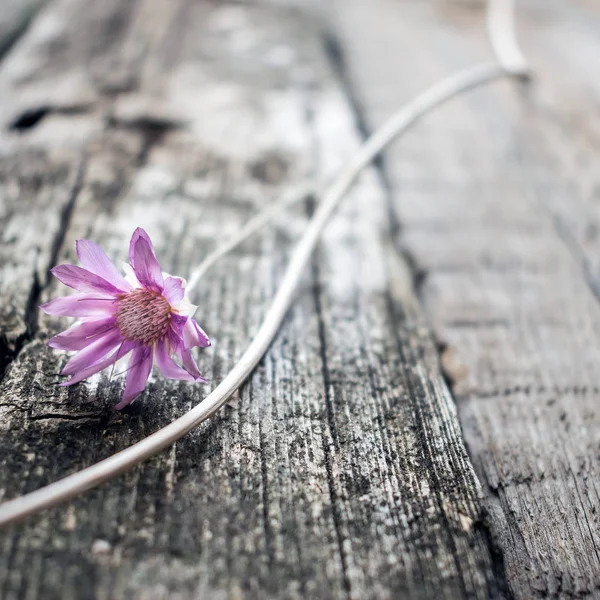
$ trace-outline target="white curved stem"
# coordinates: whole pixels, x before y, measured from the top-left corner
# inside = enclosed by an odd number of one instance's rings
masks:
[[[488,0],[487,11],[487,26],[490,43],[498,61],[506,71],[523,78],[528,78],[531,73],[526,59],[522,52],[517,40],[515,28],[515,0]]]
[[[195,268],[190,277],[186,286],[186,293],[190,293],[196,286],[203,275],[222,257],[242,243],[248,238],[267,224],[285,209],[316,193],[315,189],[312,185],[306,184],[302,184],[299,189],[295,189],[280,201],[273,205],[268,207],[253,217],[242,227],[238,233],[207,255],[203,261]]]
[[[484,64],[465,69],[437,83],[400,110],[369,138],[329,188],[295,249],[275,297],[254,339],[239,361],[220,384],[201,402],[187,413],[162,429],[124,450],[100,462],[38,490],[0,505],[0,526],[5,526],[70,499],[126,471],[170,445],[215,413],[244,382],[263,356],[276,334],[291,303],[302,273],[325,225],[340,201],[366,166],[393,140],[433,109],[465,91],[505,76],[526,76],[527,66],[505,61],[501,52],[501,64]],[[502,45],[502,53],[509,46]]]

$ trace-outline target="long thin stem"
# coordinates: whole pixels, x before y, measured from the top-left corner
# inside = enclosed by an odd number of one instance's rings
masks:
[[[2,504],[0,508],[0,526],[4,526],[68,500],[126,471],[170,445],[215,413],[244,382],[263,356],[276,334],[291,303],[302,273],[329,218],[362,171],[391,141],[397,138],[426,114],[461,93],[506,76],[524,77],[526,65],[520,71],[513,66],[507,70],[502,59],[500,63],[484,64],[464,69],[434,85],[401,109],[370,137],[336,179],[325,194],[306,230],[296,247],[274,299],[255,337],[239,361],[220,384],[201,402],[187,413],[162,429],[124,450],[94,465],[38,490]]]
[[[201,278],[219,259],[231,251],[267,224],[285,209],[316,193],[315,188],[309,184],[305,184],[295,189],[280,201],[274,205],[268,207],[253,217],[242,227],[238,233],[207,255],[203,261],[195,268],[190,277],[186,286],[186,292],[189,293],[195,288]]]
[[[487,9],[487,30],[490,43],[498,61],[507,72],[522,78],[528,78],[530,74],[529,66],[517,40],[515,28],[515,0],[488,0]]]

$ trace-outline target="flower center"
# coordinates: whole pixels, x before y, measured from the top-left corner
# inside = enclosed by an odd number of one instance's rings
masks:
[[[159,293],[145,289],[135,289],[119,297],[116,316],[118,328],[125,340],[139,342],[145,345],[151,345],[165,336],[168,330],[170,323],[171,307],[167,300]]]

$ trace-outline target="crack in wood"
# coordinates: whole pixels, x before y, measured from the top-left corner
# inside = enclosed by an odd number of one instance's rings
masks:
[[[38,264],[34,265],[32,272],[32,283],[24,312],[25,332],[14,341],[10,348],[3,343],[0,336],[0,383],[1,383],[11,363],[15,361],[26,344],[35,339],[39,328],[39,311],[38,304],[43,293],[49,285],[51,280],[50,269],[55,266],[67,232],[72,214],[79,194],[82,188],[85,170],[86,158],[83,154],[76,169],[74,178],[68,199],[62,210],[58,228],[51,246],[48,263],[44,268],[45,277],[41,282],[38,273]]]
[[[334,450],[332,451],[327,436],[322,436],[322,447],[325,459],[328,487],[331,504],[332,517],[336,535],[345,591],[350,596],[352,592],[351,584],[348,574],[348,567],[345,547],[345,539],[342,531],[339,498],[333,473],[333,462],[336,448],[339,448],[339,437],[336,425],[332,394],[333,386],[331,381],[328,367],[327,348],[323,310],[320,293],[321,283],[317,251],[314,255],[312,262],[312,276],[313,280],[312,291],[318,325],[318,331],[323,383],[323,392],[326,409],[327,422]]]
[[[8,125],[8,129],[22,133],[34,128],[48,116],[53,114],[67,116],[78,116],[92,111],[93,105],[89,103],[79,103],[81,104],[63,105],[40,105],[26,109],[14,118],[12,122]]]

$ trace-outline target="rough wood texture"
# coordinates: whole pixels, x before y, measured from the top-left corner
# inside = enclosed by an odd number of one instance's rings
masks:
[[[392,241],[388,194],[375,169],[367,172],[330,226],[287,321],[262,364],[231,405],[171,449],[110,484],[1,534],[0,595],[3,599],[142,598],[482,598],[506,596],[504,573],[481,517],[480,488],[462,442],[455,407],[438,364],[438,354],[413,292],[413,273]],[[55,386],[65,357],[44,346],[48,337],[66,324],[39,315],[36,304],[61,292],[46,274],[53,263],[74,260],[74,240],[84,236],[100,242],[115,260],[124,260],[129,235],[138,224],[150,231],[165,270],[184,275],[213,247],[264,206],[309,177],[327,180],[361,141],[355,117],[335,60],[333,41],[310,15],[283,5],[159,0],[56,0],[48,4],[0,67],[3,104],[0,164],[2,203],[2,355],[6,371],[0,386],[0,498],[16,497],[109,455],[166,424],[204,396],[209,388],[154,380],[142,398],[121,415],[112,412],[122,390],[122,378],[102,376],[69,390]],[[200,359],[202,371],[217,383],[244,349],[279,281],[293,240],[300,234],[312,206],[310,202],[224,260],[207,277],[193,299],[201,306],[198,316],[215,343]]]
[[[556,1],[521,4],[518,29],[537,78],[527,90],[506,83],[475,92],[432,116],[385,157],[385,167],[402,227],[399,236],[418,274],[419,295],[435,328],[444,368],[457,401],[466,443],[482,481],[494,544],[503,557],[509,590],[516,598],[551,597],[600,597],[600,501],[598,484],[600,471],[599,352],[600,312],[598,302],[598,110],[600,87],[592,65],[600,65],[600,16],[597,4]],[[445,73],[482,60],[489,53],[482,28],[482,3],[418,3],[379,1],[368,4],[358,1],[340,3],[330,19],[342,38],[349,85],[367,129],[381,122],[396,106]]]

